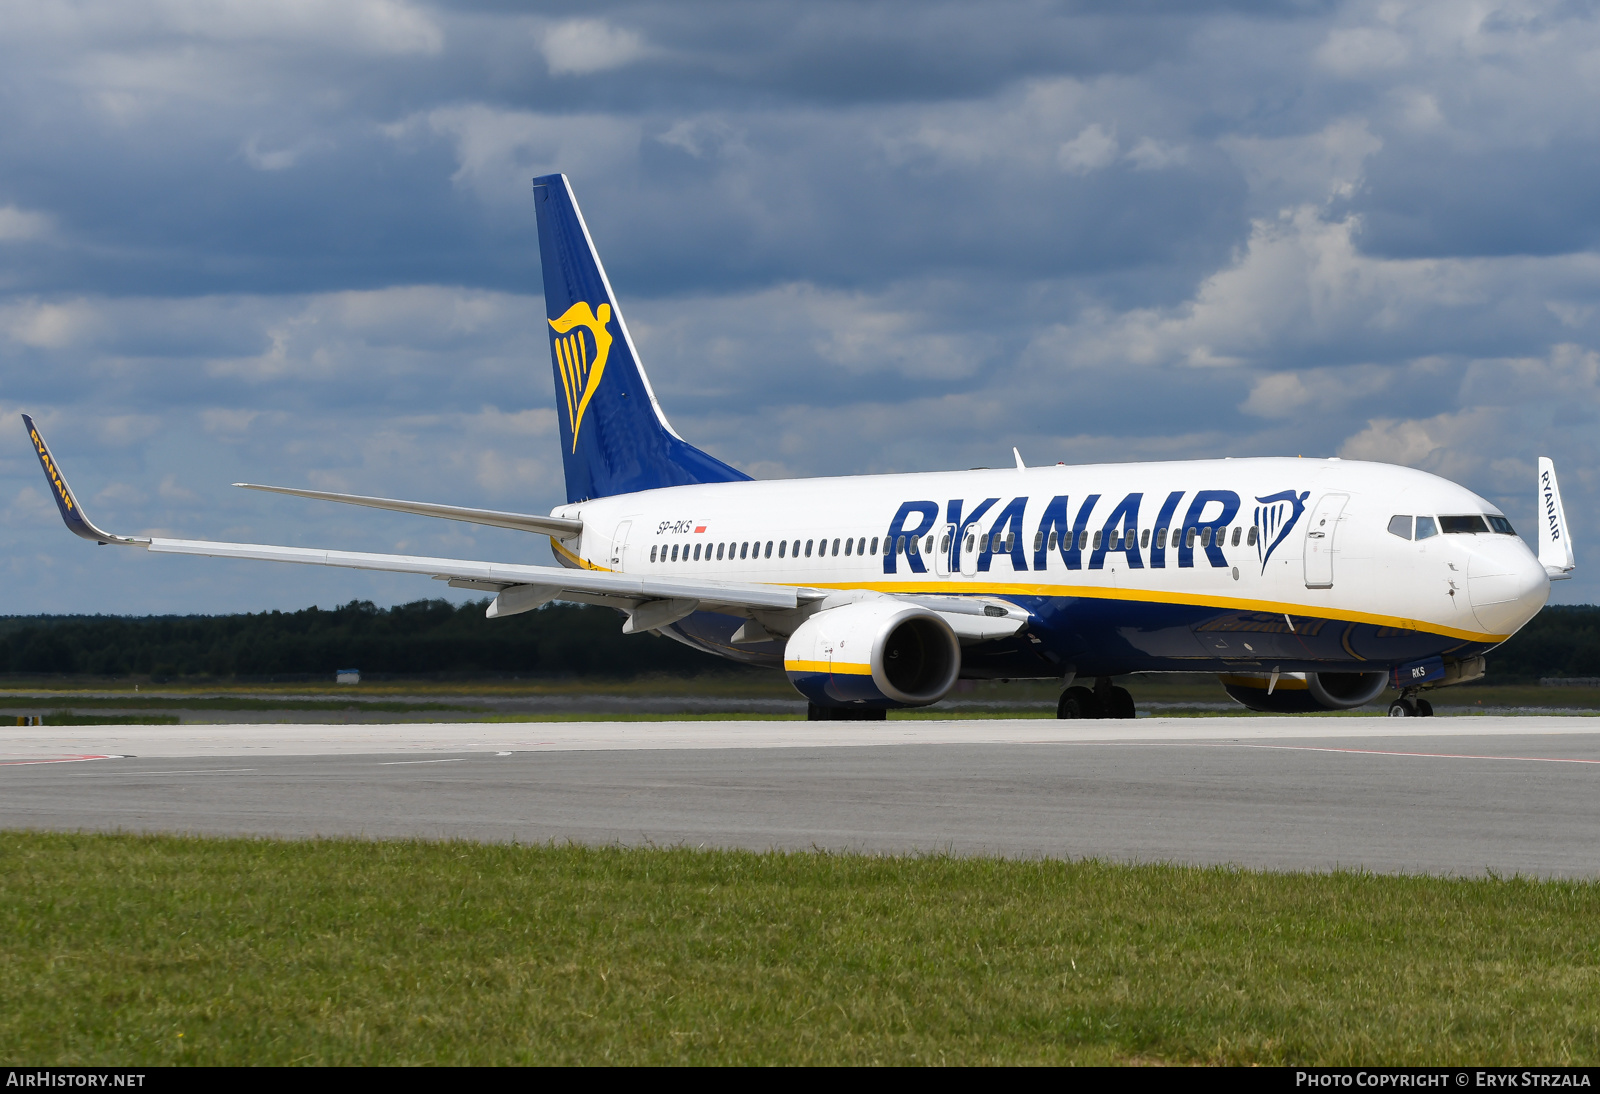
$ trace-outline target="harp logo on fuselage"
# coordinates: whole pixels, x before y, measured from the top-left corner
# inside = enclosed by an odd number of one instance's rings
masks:
[[[552,350],[565,398],[565,408],[572,440],[572,451],[576,452],[579,433],[586,411],[602,379],[614,337],[607,329],[612,313],[610,303],[601,303],[597,311],[587,302],[574,303],[559,319],[549,320],[552,331]]]
[[[1263,574],[1267,563],[1276,549],[1288,536],[1303,514],[1309,491],[1297,494],[1291,489],[1275,494],[1254,499],[1259,503],[1255,513],[1256,526],[1260,530],[1257,545]]]

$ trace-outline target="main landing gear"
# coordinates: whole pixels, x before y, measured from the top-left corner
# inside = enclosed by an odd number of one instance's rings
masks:
[[[1388,717],[1432,717],[1434,713],[1430,702],[1424,699],[1417,698],[1419,688],[1408,688],[1388,707]]]
[[[1080,685],[1069,687],[1062,694],[1058,702],[1057,719],[1131,719],[1136,717],[1135,701],[1126,689],[1112,685],[1109,677],[1099,677],[1093,690]]]

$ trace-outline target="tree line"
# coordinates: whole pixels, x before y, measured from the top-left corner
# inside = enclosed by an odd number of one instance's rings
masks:
[[[663,637],[621,634],[619,614],[614,610],[559,603],[506,619],[485,619],[485,601],[455,605],[443,600],[423,600],[384,609],[368,601],[353,601],[337,608],[214,616],[0,616],[0,674],[39,675],[146,676],[161,680],[187,676],[258,679],[329,676],[339,668],[358,668],[365,674],[420,677],[476,675],[621,678],[660,673],[683,674],[740,670],[736,666]],[[1489,654],[1489,683],[1533,682],[1542,677],[1600,677],[1600,605],[1549,606],[1511,640]]]
[[[469,675],[626,678],[653,673],[697,673],[737,667],[667,638],[621,634],[622,616],[614,610],[559,603],[504,619],[485,619],[486,600],[458,605],[436,598],[381,609],[369,601],[353,601],[338,608],[212,616],[62,616],[0,617],[0,672],[31,675],[149,676],[157,680],[191,676],[253,679],[331,677],[338,668],[357,668],[365,674],[420,677]]]

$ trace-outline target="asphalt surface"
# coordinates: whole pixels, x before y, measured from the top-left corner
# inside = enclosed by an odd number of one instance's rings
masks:
[[[1384,872],[1600,877],[1600,719],[1472,717],[1407,721],[1380,719],[1141,719],[1137,723],[1025,721],[842,723],[767,722],[541,723],[370,726],[153,726],[4,728],[0,732],[0,828],[304,836],[344,835],[800,849],[808,848],[1107,858],[1298,869],[1357,867]]]

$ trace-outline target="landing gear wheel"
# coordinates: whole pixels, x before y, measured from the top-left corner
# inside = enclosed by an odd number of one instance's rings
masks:
[[[1058,702],[1057,719],[1091,719],[1103,717],[1099,701],[1090,689],[1080,686],[1073,686],[1063,692]]]
[[[1392,702],[1388,709],[1388,717],[1413,717],[1418,716],[1418,707],[1412,700],[1401,698]]]
[[[1132,719],[1137,717],[1135,704],[1132,696],[1126,689],[1119,687],[1113,687],[1108,690],[1104,703],[1104,716],[1109,718],[1122,719]]]
[[[1432,717],[1434,713],[1431,702],[1419,698],[1416,702],[1417,716],[1422,717]]]

